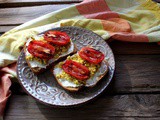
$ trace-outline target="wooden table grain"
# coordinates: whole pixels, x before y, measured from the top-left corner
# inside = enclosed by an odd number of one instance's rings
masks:
[[[114,77],[112,82],[107,89],[98,99],[80,107],[62,109],[64,108],[52,108],[37,102],[23,91],[18,83],[15,83],[11,86],[12,94],[7,104],[4,119],[7,120],[50,120],[54,119],[59,120],[80,120],[84,119],[101,120],[135,120],[133,119],[140,120],[146,119],[153,120],[160,120],[160,47],[155,43],[130,43],[124,42],[114,41],[109,44],[111,47],[115,55],[116,65],[116,69]],[[0,0],[0,35],[7,31],[19,25],[32,19],[36,18],[45,14],[51,12],[64,8],[77,3],[81,2],[83,0],[17,0]],[[154,1],[160,2],[160,0],[156,0]]]

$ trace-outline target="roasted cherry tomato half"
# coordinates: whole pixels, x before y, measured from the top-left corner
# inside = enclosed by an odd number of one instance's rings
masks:
[[[80,57],[85,60],[89,62],[94,64],[98,64],[102,62],[103,61],[105,56],[104,55],[103,53],[99,51],[89,47],[84,47],[78,52]]]
[[[50,43],[56,45],[62,46],[66,45],[70,42],[70,38],[65,32],[55,31],[49,31],[44,34],[44,39]]]
[[[42,59],[50,59],[52,56],[53,58],[53,56],[55,52],[55,48],[51,45],[45,42],[41,41],[34,40],[30,42],[28,46],[28,52],[34,56]]]
[[[68,74],[74,77],[79,80],[85,80],[89,78],[90,71],[89,70],[87,67],[77,62],[70,60],[66,60],[64,64],[62,65],[62,69]]]

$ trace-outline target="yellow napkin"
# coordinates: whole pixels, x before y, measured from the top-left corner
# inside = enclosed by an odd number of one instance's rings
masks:
[[[98,34],[106,40],[109,38],[111,38],[123,41],[136,42],[160,42],[160,11],[159,4],[155,3],[150,0],[86,0],[79,4],[54,12],[48,14],[23,24],[7,32],[0,37],[0,67],[3,67],[16,61],[20,53],[20,49],[28,38],[34,35],[45,31],[52,28],[64,26],[76,26],[84,28],[89,29]]]

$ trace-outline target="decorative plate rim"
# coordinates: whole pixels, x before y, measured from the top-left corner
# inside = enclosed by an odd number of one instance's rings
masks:
[[[21,76],[20,75],[21,73],[19,72],[21,72],[19,68],[20,68],[20,62],[22,62],[21,59],[21,57],[23,57],[24,52],[22,49],[20,56],[18,57],[17,68],[16,73],[17,71],[18,80],[20,84],[26,93],[32,97],[36,100],[39,101],[39,102],[44,104],[47,105],[54,107],[64,107],[62,108],[71,107],[80,106],[80,105],[88,103],[89,101],[93,101],[95,99],[106,90],[106,89],[111,82],[112,81],[115,69],[115,60],[114,55],[111,48],[110,47],[106,42],[106,41],[103,40],[103,38],[102,38],[98,35],[87,29],[76,27],[70,26],[66,26],[68,27],[60,27],[51,29],[49,30],[54,30],[61,29],[59,30],[68,29],[75,29],[87,31],[97,36],[102,39],[105,43],[108,48],[110,53],[112,56],[112,66],[109,65],[109,72],[111,72],[110,79],[108,79],[108,81],[103,88],[99,89],[101,90],[97,92],[99,93],[94,94],[91,98],[82,102],[77,102],[76,104],[76,102],[69,105],[58,105],[48,102],[48,103],[44,101],[42,100],[44,99],[39,99],[31,93],[27,89],[23,84],[22,80],[23,80]],[[101,79],[104,79],[106,78],[106,76],[105,74],[104,78]],[[42,34],[45,32],[40,33]],[[108,72],[107,74],[109,74]],[[94,87],[96,87],[95,85]]]

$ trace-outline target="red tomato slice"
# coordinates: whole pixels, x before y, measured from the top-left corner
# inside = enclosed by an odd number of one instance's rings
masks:
[[[94,64],[98,64],[102,62],[103,61],[105,56],[104,55],[103,53],[99,51],[89,47],[84,47],[78,52],[80,57],[85,60],[89,62]]]
[[[49,31],[44,34],[44,39],[50,43],[53,44],[61,46],[67,45],[70,41],[70,37],[64,32],[56,31]]]
[[[79,80],[85,80],[89,78],[90,71],[89,70],[87,67],[77,62],[70,60],[66,60],[64,64],[62,65],[62,69],[68,74],[74,77]]]
[[[47,43],[42,41],[38,41],[34,40],[35,41],[31,41],[28,46],[28,52],[34,56],[42,59],[50,59],[52,56],[53,58],[53,56],[55,52],[55,48],[51,45]]]

